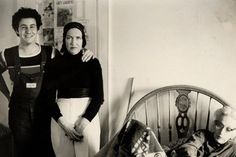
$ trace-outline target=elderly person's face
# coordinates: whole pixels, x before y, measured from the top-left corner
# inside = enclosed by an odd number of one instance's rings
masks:
[[[82,44],[83,40],[82,37],[82,33],[79,29],[75,28],[73,28],[69,30],[66,35],[65,40],[66,47],[69,53],[72,53],[70,54],[75,55],[79,53],[82,48]]]
[[[216,117],[215,121],[214,122],[214,137],[215,139],[218,143],[223,144],[225,143],[230,139],[234,138],[236,135],[236,120],[235,120],[229,116],[227,115],[221,115],[223,116]]]

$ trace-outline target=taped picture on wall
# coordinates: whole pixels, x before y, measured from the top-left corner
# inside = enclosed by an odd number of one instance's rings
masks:
[[[42,15],[43,25],[44,28],[53,28],[54,26],[54,7],[53,3],[54,4],[53,0],[44,0],[43,5],[43,11]]]
[[[69,22],[73,21],[72,20],[73,5],[73,1],[71,0],[64,0],[62,1],[57,1],[56,6],[57,4],[57,17],[56,15],[57,21],[57,27],[62,27]]]
[[[44,45],[54,45],[54,29],[52,28],[45,28],[47,29],[43,29],[43,33]]]

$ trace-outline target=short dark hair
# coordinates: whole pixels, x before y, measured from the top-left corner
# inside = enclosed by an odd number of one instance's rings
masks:
[[[19,23],[22,18],[34,18],[36,21],[38,31],[39,29],[42,24],[41,16],[35,9],[22,7],[12,16],[12,25],[13,29],[17,32],[18,31]]]

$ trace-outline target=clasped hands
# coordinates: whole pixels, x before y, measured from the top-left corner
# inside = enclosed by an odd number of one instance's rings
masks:
[[[80,116],[78,116],[78,118],[74,124],[73,123],[69,123],[63,116],[59,118],[58,121],[59,126],[64,130],[66,136],[70,139],[77,142],[83,141],[83,132],[86,127],[90,122],[85,118]]]

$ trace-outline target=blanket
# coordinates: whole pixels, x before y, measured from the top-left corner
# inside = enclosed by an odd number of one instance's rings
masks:
[[[153,132],[150,128],[146,126],[142,123],[136,120],[132,119],[125,123],[120,131],[94,156],[97,157],[142,157],[146,156],[159,157],[164,157],[165,155],[164,151],[158,141]]]

